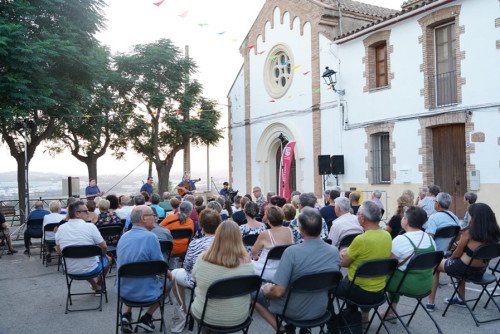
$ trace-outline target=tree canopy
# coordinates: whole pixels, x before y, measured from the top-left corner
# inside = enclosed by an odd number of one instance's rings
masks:
[[[20,120],[31,119],[36,125],[30,129],[27,135],[27,165],[39,144],[50,136],[63,118],[70,117],[79,111],[81,107],[80,101],[91,88],[93,80],[93,68],[95,59],[94,48],[98,43],[94,35],[104,24],[103,10],[104,0],[76,0],[72,1],[50,0],[30,0],[18,1],[0,0],[0,125],[3,141],[7,143],[11,154],[16,159],[18,166],[18,183],[20,206],[24,211],[24,187],[25,183],[24,172],[25,159],[24,154],[25,149],[23,131],[14,129],[14,124]]]
[[[215,109],[216,102],[202,97],[202,85],[196,80],[190,77],[196,73],[196,64],[191,58],[185,57],[179,49],[168,39],[162,39],[154,43],[135,46],[131,54],[120,54],[115,57],[117,71],[127,82],[121,89],[122,98],[135,106],[135,112],[122,120],[126,123],[123,141],[115,144],[114,148],[118,150],[123,149],[128,145],[154,163],[158,173],[160,193],[167,190],[169,181],[169,176],[175,155],[191,140],[193,144],[216,144],[222,136],[217,124],[221,113]]]

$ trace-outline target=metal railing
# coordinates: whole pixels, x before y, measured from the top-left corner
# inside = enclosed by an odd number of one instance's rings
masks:
[[[429,76],[428,79],[430,99],[432,107],[439,107],[456,104],[458,102],[457,95],[457,82],[456,71],[450,71],[450,72]]]

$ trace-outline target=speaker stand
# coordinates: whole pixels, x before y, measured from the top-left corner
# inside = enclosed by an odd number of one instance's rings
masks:
[[[339,174],[335,174],[334,176],[336,180],[336,185],[339,186],[338,175]]]

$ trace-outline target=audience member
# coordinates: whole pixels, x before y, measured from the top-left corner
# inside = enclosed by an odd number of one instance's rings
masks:
[[[422,208],[426,211],[428,217],[437,212],[436,211],[434,205],[436,198],[436,197],[440,192],[440,188],[436,185],[429,185],[427,189],[427,191],[426,195],[420,202],[418,206]]]
[[[379,207],[381,209],[381,213],[383,217],[385,211],[383,203],[381,201],[382,192],[379,190],[377,189],[373,191],[372,196],[372,201],[376,203]]]
[[[299,196],[299,209],[300,213],[306,207],[314,208],[315,204],[316,204],[317,200],[314,194],[310,193],[304,193]],[[298,225],[298,218],[295,218],[290,224],[289,226],[292,230],[294,238],[294,242],[295,244],[303,242],[303,238],[300,232]],[[322,240],[328,238],[328,229],[325,221],[322,218],[323,224],[321,235]]]
[[[103,267],[105,276],[111,263],[111,258],[106,254],[107,248],[106,243],[103,239],[97,228],[94,224],[88,224],[89,214],[88,209],[83,201],[78,201],[69,205],[68,209],[69,221],[59,227],[55,235],[56,245],[56,250],[59,255],[62,255],[62,251],[69,246],[98,245],[102,250],[102,262],[100,262],[99,257],[85,258],[66,258],[66,270],[68,274],[82,275],[86,275],[90,276],[100,271]],[[93,290],[100,292],[103,277],[100,275],[97,280],[91,278],[87,279]]]
[[[1,211],[0,213],[0,222],[1,228],[5,236],[6,241],[8,248],[8,250],[7,255],[11,255],[18,252],[18,251],[13,248],[11,240],[10,231],[4,215]]]
[[[89,222],[93,224],[96,224],[98,219],[98,214],[95,212],[97,208],[96,202],[95,198],[94,200],[88,200],[86,203],[87,209],[89,210],[88,221],[86,222]],[[100,202],[100,197],[99,200]]]
[[[166,216],[171,211],[173,211],[170,201],[171,196],[169,192],[164,192],[162,198],[163,196],[163,201],[158,204],[162,209],[164,209]]]
[[[242,237],[249,235],[259,234],[267,228],[265,224],[261,222],[259,222],[255,219],[258,213],[258,205],[252,202],[248,202],[245,206],[243,210],[247,221],[246,223],[239,226],[240,231]],[[251,252],[251,246],[246,246],[249,253]]]
[[[469,222],[469,213],[468,209],[470,205],[475,203],[477,200],[477,195],[473,192],[466,192],[464,196],[464,201],[466,205],[466,210],[461,227],[462,229],[467,227]]]
[[[489,264],[487,261],[476,259],[472,261],[471,266],[467,271],[466,268],[469,264],[474,251],[481,246],[494,244],[500,242],[500,230],[494,213],[490,207],[486,204],[480,203],[474,203],[469,208],[469,213],[470,219],[469,226],[462,231],[458,246],[448,260],[444,258],[438,268],[438,272],[445,272],[451,275],[460,276],[466,273],[466,278],[473,280],[480,280],[487,269]],[[447,304],[465,306],[465,282],[458,281],[459,289],[459,294],[451,300],[447,298],[443,301]],[[434,311],[435,307],[435,297],[439,281],[435,276],[434,285],[427,306],[427,311]]]
[[[180,204],[178,213],[169,215],[162,221],[160,225],[170,230],[176,229],[187,228],[191,229],[194,236],[194,223],[189,216],[193,208],[192,203],[185,201]],[[174,244],[172,252],[172,255],[177,255],[184,254],[187,250],[189,239],[174,239]]]
[[[391,218],[386,226],[386,231],[390,233],[393,239],[401,233],[402,229],[401,221],[404,214],[404,208],[412,205],[412,202],[409,196],[403,193],[397,200],[397,209],[395,213]]]
[[[332,240],[332,246],[338,249],[341,239],[348,235],[363,233],[363,229],[360,224],[358,220],[357,216],[350,214],[350,202],[348,198],[342,197],[338,197],[335,201],[335,213],[338,218],[332,222],[332,225],[328,237],[328,239]]]
[[[156,194],[156,193],[151,196],[151,203],[150,207],[154,207],[158,215],[159,219],[163,220],[165,217],[166,216],[165,211],[159,204],[160,202],[160,198],[159,194]]]
[[[157,236],[151,232],[155,226],[155,215],[150,207],[143,205],[138,205],[131,211],[131,229],[120,238],[117,248],[117,271],[122,266],[129,263],[148,261],[159,261],[164,260]],[[122,278],[120,292],[121,297],[131,301],[142,302],[154,301],[160,296],[163,290],[163,283],[161,277],[157,276],[152,277],[130,278]],[[159,305],[155,303],[148,308],[145,314],[141,317],[138,326],[149,332],[153,331],[155,327],[152,321],[152,315]],[[121,322],[123,332],[128,333],[132,333],[132,328],[130,324],[132,321],[132,307],[126,306],[125,311],[122,315]],[[117,293],[117,283],[115,289]],[[170,287],[166,287],[168,291]]]
[[[174,269],[171,274],[173,285],[173,293],[179,304],[184,312],[187,313],[187,309],[185,299],[185,288],[194,288],[194,281],[192,278],[192,270],[199,255],[210,247],[214,239],[215,233],[218,227],[222,221],[219,213],[212,209],[206,208],[200,214],[199,220],[200,226],[204,233],[204,237],[192,241],[189,245],[183,264],[183,268]]]
[[[214,239],[209,249],[199,255],[193,268],[192,277],[196,283],[195,296],[192,306],[191,312],[197,321],[201,318],[202,312],[205,302],[206,292],[209,286],[214,282],[221,279],[245,275],[250,275],[254,273],[253,266],[243,244],[241,236],[237,224],[229,220],[221,223],[216,231]],[[211,302],[207,305],[204,322],[214,326],[234,326],[242,323],[248,318],[249,306],[249,296],[242,296],[234,298],[219,300],[215,303]]]
[[[389,233],[380,228],[379,225],[381,214],[380,208],[373,201],[365,201],[360,207],[357,214],[359,223],[364,228],[364,233],[356,237],[348,248],[342,250],[340,254],[342,267],[348,267],[348,276],[344,277],[337,291],[338,296],[346,296],[355,273],[360,264],[367,261],[388,258],[390,257],[392,241]],[[381,298],[386,282],[386,276],[375,278],[357,278],[353,287],[350,291],[350,299],[360,304],[370,304]],[[362,321],[367,323],[369,314],[369,309],[362,309]],[[358,308],[353,304],[352,309]]]
[[[290,229],[283,226],[284,212],[279,206],[268,206],[265,213],[271,228],[260,233],[251,251],[252,258],[256,261],[251,261],[253,262],[256,274],[260,275],[264,266],[269,250],[274,247],[280,245],[293,244],[293,236]],[[266,269],[264,273],[263,278],[269,281],[274,277],[279,261],[275,260],[269,260],[266,266]]]
[[[246,197],[241,197],[240,201],[240,205],[241,209],[235,212],[233,212],[232,219],[235,222],[239,225],[242,225],[247,223],[246,217],[243,208],[244,210],[244,206],[249,202],[252,202]]]
[[[253,189],[253,195],[254,195],[256,200],[255,203],[259,206],[259,212],[264,204],[265,206],[266,201],[264,196],[263,196],[261,188],[257,186],[256,185]]]
[[[203,209],[205,209],[204,200],[203,196],[199,195],[198,194],[195,198],[194,205],[196,211],[198,215],[200,214]]]
[[[452,201],[452,197],[447,193],[441,192],[436,197],[434,204],[434,208],[436,212],[429,217],[427,222],[425,223],[423,227],[427,233],[431,235],[434,239],[435,232],[440,229],[448,226],[459,225],[459,220],[449,209]],[[449,244],[452,238],[440,238],[436,240],[437,250],[442,250],[440,251],[446,252]]]
[[[340,197],[340,193],[338,191],[334,190],[330,190],[326,196],[325,195],[326,205],[322,208],[320,209],[320,213],[325,221],[330,223],[337,218],[337,216],[335,212],[335,200]]]
[[[131,212],[134,206],[130,206],[131,200],[132,199],[128,196],[122,195],[124,196],[120,196],[121,200],[120,198],[121,207],[118,209],[116,211],[117,216],[121,219],[126,219],[127,217]]]
[[[358,210],[360,206],[359,202],[360,198],[360,194],[356,191],[354,191],[349,194],[349,198],[351,205],[351,209],[353,210],[353,214],[356,215]]]
[[[283,206],[283,210],[284,216],[283,226],[288,227],[293,219],[295,219],[296,213],[296,209],[292,204],[288,204],[288,203]]]
[[[428,292],[433,287],[433,269],[421,270],[414,270],[408,273],[400,289],[399,294],[394,294],[401,282],[408,264],[414,255],[431,252],[436,249],[435,243],[431,236],[422,231],[422,225],[426,222],[427,218],[426,212],[421,208],[414,206],[410,206],[404,211],[404,215],[401,223],[403,230],[407,233],[395,237],[392,242],[392,257],[398,259],[398,268],[395,272],[387,288],[389,300],[393,302],[392,306],[395,311],[401,294],[422,295]],[[388,317],[395,317],[394,313],[389,311]],[[397,319],[391,319],[390,321],[395,323]]]
[[[144,196],[141,194],[134,196],[133,201],[134,199],[134,204],[132,207],[132,211],[136,206],[145,205],[145,201],[146,203]],[[130,226],[131,220],[131,210],[130,213],[127,215],[125,223],[125,229],[128,230]]]
[[[98,228],[105,225],[117,224],[121,224],[121,220],[116,214],[116,212],[111,212],[109,209],[110,205],[110,201],[104,199],[99,202],[99,209],[101,213],[99,215],[96,224]]]
[[[53,200],[49,204],[49,208],[50,214],[43,216],[43,225],[44,227],[49,224],[59,223],[65,219],[65,215],[61,214],[61,205],[60,201]],[[48,241],[55,241],[55,232],[47,231],[45,234],[44,239]],[[54,249],[52,245],[45,251],[47,251],[46,255],[46,259],[47,263],[50,263],[52,259],[52,252]]]
[[[262,286],[262,293],[258,295],[256,306],[257,312],[276,330],[276,322],[275,313],[282,313],[290,282],[304,275],[313,274],[328,271],[338,271],[340,267],[340,260],[338,250],[329,246],[320,238],[323,230],[323,219],[317,210],[308,207],[302,209],[298,219],[300,232],[305,242],[287,248],[283,254],[273,279],[273,283],[267,283]],[[324,314],[328,301],[328,293],[298,293],[291,296],[287,306],[287,316],[297,321],[318,318]],[[287,328],[287,332],[295,332],[295,328]]]
[[[42,238],[43,234],[43,225],[37,226],[28,226],[24,232],[24,243],[25,249],[24,254],[29,254],[30,252],[29,250],[31,242],[31,238]],[[27,221],[34,220],[43,219],[47,215],[51,213],[44,209],[43,201],[36,201],[34,204],[35,211],[34,209],[28,216]]]

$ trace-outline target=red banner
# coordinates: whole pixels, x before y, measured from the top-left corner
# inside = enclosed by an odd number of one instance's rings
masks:
[[[281,159],[279,183],[279,196],[285,197],[288,200],[290,197],[290,189],[289,185],[290,185],[289,181],[290,171],[293,159],[294,149],[296,141],[292,141],[287,144],[283,150]]]

